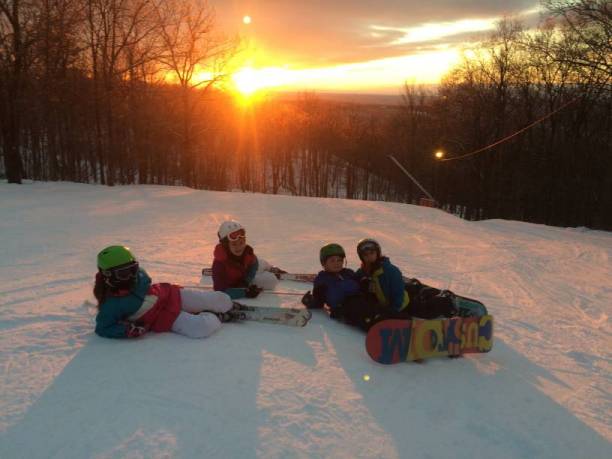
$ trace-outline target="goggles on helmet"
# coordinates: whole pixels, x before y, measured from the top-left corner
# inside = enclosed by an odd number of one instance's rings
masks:
[[[242,238],[242,239],[246,239],[245,229],[239,229],[228,234],[227,239],[228,237],[228,240],[233,242],[237,241]]]
[[[360,254],[364,254],[367,252],[378,252],[378,247],[375,243],[371,242],[367,242],[360,246],[359,251]]]
[[[133,262],[128,264],[107,270],[103,270],[102,273],[105,277],[112,278],[121,281],[125,281],[130,280],[136,278],[138,272],[139,266],[138,262]]]

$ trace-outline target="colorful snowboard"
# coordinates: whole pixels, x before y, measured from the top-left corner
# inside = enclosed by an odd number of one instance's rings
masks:
[[[460,317],[426,320],[422,319],[402,320],[394,319],[381,321],[371,328],[366,337],[366,350],[372,359],[383,364],[393,364],[406,361],[411,361],[440,356],[457,356],[467,353],[483,353],[491,350],[493,343],[493,318],[490,314],[480,317]]]

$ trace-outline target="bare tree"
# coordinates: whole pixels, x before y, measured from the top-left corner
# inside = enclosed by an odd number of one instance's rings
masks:
[[[38,5],[34,1],[22,0],[0,0],[0,71],[3,75],[0,79],[0,93],[4,102],[1,107],[2,135],[5,172],[9,183],[21,183],[23,170],[21,154],[22,143],[21,138],[23,99],[27,72],[31,63],[30,51],[35,40],[37,9]]]
[[[129,71],[147,61],[155,58],[154,47],[158,25],[155,19],[152,0],[87,0],[87,42],[90,53],[91,68],[95,91],[94,101],[96,120],[96,143],[99,160],[100,181],[111,185],[115,183],[118,164],[122,163],[122,147],[116,141],[116,118],[114,96],[117,85],[125,80]]]
[[[224,71],[230,57],[236,52],[238,42],[226,38],[215,33],[215,12],[204,0],[164,0],[158,2],[155,7],[163,48],[159,60],[170,77],[177,81],[181,89],[181,107],[182,117],[181,130],[177,134],[181,148],[181,174],[188,185],[196,185],[196,172],[200,169],[195,147],[195,139],[202,126],[195,121],[194,114],[197,105],[208,89],[225,77]]]
[[[612,75],[612,3],[608,0],[544,0],[542,4],[554,15],[562,19],[562,23],[568,33],[566,39],[574,41],[575,45],[569,53],[561,54],[557,57],[582,69],[592,79],[594,73],[603,79],[602,83],[608,86]]]

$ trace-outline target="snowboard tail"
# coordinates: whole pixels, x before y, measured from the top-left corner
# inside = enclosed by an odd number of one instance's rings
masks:
[[[490,314],[479,317],[458,317],[428,320],[420,319],[413,319],[409,320],[397,319],[384,320],[374,325],[369,331],[366,337],[366,350],[370,357],[377,362],[384,364],[392,364],[408,361],[412,361],[441,356],[458,356],[468,353],[485,353],[491,350],[493,343],[493,318]]]
[[[459,295],[455,294],[453,298],[453,302],[455,306],[459,312],[459,316],[464,317],[482,317],[488,315],[487,307],[481,302],[477,300]]]
[[[417,278],[408,278],[404,277],[405,287],[411,299],[418,296],[425,295],[429,297],[437,295],[444,295],[451,299],[454,306],[457,311],[457,315],[461,317],[481,317],[489,314],[488,313],[486,306],[478,300],[466,297],[447,290],[441,290],[422,283]]]

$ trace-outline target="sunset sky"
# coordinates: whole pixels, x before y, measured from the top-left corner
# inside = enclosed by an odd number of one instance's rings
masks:
[[[236,80],[247,91],[265,87],[299,90],[382,93],[399,94],[405,81],[420,83],[435,83],[458,59],[461,46],[477,40],[494,29],[496,21],[505,15],[514,15],[529,25],[538,22],[538,0],[366,0],[209,0],[209,4],[215,8],[218,28],[226,34],[240,34],[248,45],[240,57],[244,70],[237,75]]]

